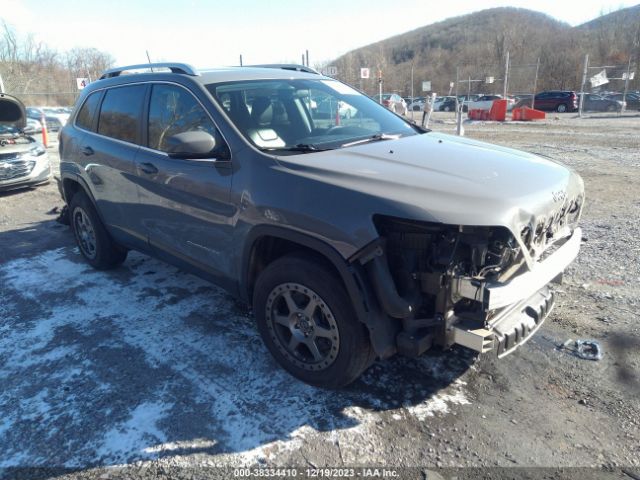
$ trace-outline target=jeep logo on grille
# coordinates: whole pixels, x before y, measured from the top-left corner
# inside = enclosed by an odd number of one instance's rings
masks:
[[[565,191],[559,190],[560,191],[556,191],[552,192],[552,195],[554,202],[558,203],[563,201],[567,199],[567,194]]]

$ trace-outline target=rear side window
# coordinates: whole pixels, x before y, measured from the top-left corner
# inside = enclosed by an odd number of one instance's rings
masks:
[[[191,131],[204,131],[212,135],[218,144],[221,139],[217,136],[215,126],[205,111],[192,94],[183,88],[172,85],[158,84],[153,86],[150,103],[148,123],[148,147],[157,150],[167,152],[167,138],[180,133]]]
[[[93,129],[93,121],[97,110],[99,105],[100,92],[94,92],[86,99],[77,116],[76,121],[76,125],[81,128],[92,131]]]
[[[107,136],[120,140],[132,143],[138,143],[138,136],[140,128],[140,121],[142,106],[144,99],[145,89],[145,85],[133,85],[131,86],[113,88],[107,91],[103,100],[99,118],[98,133]]]

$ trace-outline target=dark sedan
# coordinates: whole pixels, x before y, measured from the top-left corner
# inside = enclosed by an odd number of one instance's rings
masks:
[[[596,94],[586,93],[584,94],[583,109],[585,111],[597,111],[620,112],[622,109],[623,103],[621,100],[617,100],[603,97]]]
[[[632,93],[627,93],[624,101],[626,102],[626,110],[640,110],[640,95]],[[623,102],[623,96],[622,92],[617,94],[607,95],[606,98],[612,100]]]

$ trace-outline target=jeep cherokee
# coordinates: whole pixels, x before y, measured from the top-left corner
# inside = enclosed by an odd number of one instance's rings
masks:
[[[354,381],[375,359],[400,354],[416,356],[435,345],[446,348],[455,344],[504,357],[528,339],[542,324],[555,303],[550,285],[577,256],[582,234],[577,226],[584,200],[583,182],[577,174],[556,162],[527,153],[421,129],[347,85],[304,68],[232,67],[200,72],[185,64],[156,64],[114,68],[84,89],[60,138],[62,194],[69,207],[71,226],[83,257],[97,269],[113,268],[125,260],[129,248],[145,252],[206,278],[252,305],[259,331],[269,351],[286,370],[303,381],[322,387],[338,387]],[[339,109],[350,108],[350,119],[341,117]],[[153,71],[123,75],[153,67]]]

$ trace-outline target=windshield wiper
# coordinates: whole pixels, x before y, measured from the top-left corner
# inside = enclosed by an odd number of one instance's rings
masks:
[[[272,151],[282,151],[301,152],[306,153],[323,151],[332,150],[331,148],[322,148],[317,146],[313,144],[298,144],[294,146],[284,147],[274,147],[264,148],[261,150]]]
[[[393,135],[382,133],[378,133],[363,139],[350,142],[343,144],[342,143],[342,147],[348,147],[371,142],[387,140],[394,140],[400,138],[400,134]]]

